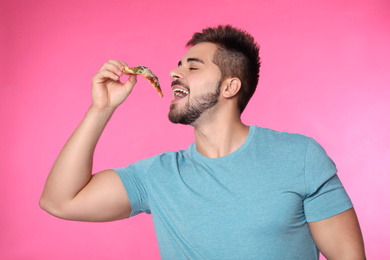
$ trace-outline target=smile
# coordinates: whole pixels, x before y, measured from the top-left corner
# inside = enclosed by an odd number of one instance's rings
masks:
[[[174,97],[180,97],[182,98],[188,95],[190,93],[186,90],[178,88],[176,88],[174,89],[173,90]]]

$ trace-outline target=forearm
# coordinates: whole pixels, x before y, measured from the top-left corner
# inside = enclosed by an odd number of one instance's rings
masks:
[[[61,207],[73,199],[90,180],[92,175],[92,168],[93,156],[96,145],[102,133],[114,110],[112,109],[98,109],[91,107],[87,112],[83,120],[69,139],[58,156],[53,166],[47,179],[43,193],[40,202],[41,206],[46,210],[53,208]]]

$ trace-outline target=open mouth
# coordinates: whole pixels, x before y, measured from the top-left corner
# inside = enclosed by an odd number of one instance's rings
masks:
[[[173,94],[174,100],[177,100],[185,97],[190,93],[186,90],[181,88],[175,88],[171,91],[173,91]]]

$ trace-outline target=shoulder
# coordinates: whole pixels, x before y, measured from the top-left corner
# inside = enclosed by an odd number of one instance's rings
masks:
[[[169,151],[144,159],[139,160],[133,164],[129,165],[132,167],[137,168],[137,170],[141,170],[147,172],[151,167],[156,168],[161,167],[161,168],[165,167],[169,165],[174,165],[183,161],[188,153],[189,148],[185,150],[171,151]]]
[[[253,126],[255,130],[254,140],[259,144],[264,145],[275,148],[288,149],[288,150],[293,149],[301,149],[305,151],[310,142],[311,142],[312,138],[302,134],[296,133],[292,133],[283,131],[279,131],[267,128],[260,127],[256,126]]]
[[[183,161],[185,150],[181,150],[173,152],[165,152],[154,156],[139,160],[124,167],[120,168],[113,169],[118,173],[121,178],[130,178],[138,180],[146,183],[150,176],[153,176],[152,179],[158,176],[169,176],[177,169],[179,165],[183,164]]]

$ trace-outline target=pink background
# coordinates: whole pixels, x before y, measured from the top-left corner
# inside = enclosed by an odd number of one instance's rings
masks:
[[[252,33],[261,46],[262,67],[259,87],[243,116],[244,122],[278,130],[305,134],[318,140],[337,164],[339,175],[355,205],[365,240],[366,252],[369,259],[390,259],[389,245],[390,217],[389,203],[390,163],[390,69],[390,4],[388,0],[335,1],[288,0],[266,1],[207,0],[141,1],[22,1],[2,0],[0,8],[1,29],[0,161],[0,259],[159,259],[159,254],[151,216],[144,214],[129,220],[107,223],[83,223],[64,221],[50,216],[39,208],[38,201],[47,175],[59,151],[82,118],[90,104],[91,78],[108,59],[124,60],[130,65],[147,65],[159,76],[165,96],[162,100],[144,78],[139,78],[137,86],[126,102],[118,109],[106,129],[96,150],[94,170],[99,171],[107,168],[120,167],[167,150],[185,149],[193,139],[192,127],[173,125],[166,119],[171,98],[169,73],[186,51],[184,45],[191,35],[204,27],[229,23],[247,30]]]

